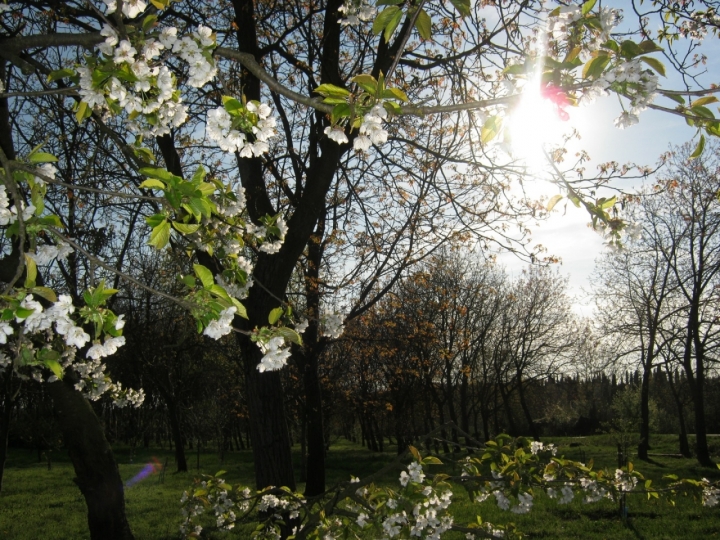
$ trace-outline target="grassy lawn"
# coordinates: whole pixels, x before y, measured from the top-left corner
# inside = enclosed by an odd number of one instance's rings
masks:
[[[629,519],[620,519],[616,504],[608,500],[587,506],[576,498],[570,505],[560,506],[540,494],[531,513],[518,516],[498,509],[492,498],[481,505],[470,504],[461,487],[455,489],[455,515],[458,525],[473,521],[478,513],[485,520],[500,524],[512,521],[530,538],[634,539],[720,538],[720,508],[705,508],[690,498],[679,498],[674,507],[664,501],[649,501],[641,494],[628,496]],[[52,470],[47,470],[46,462],[38,463],[36,453],[25,450],[11,451],[6,470],[3,491],[0,495],[0,538],[11,540],[78,540],[88,538],[84,500],[72,481],[73,470],[64,452],[54,452]],[[197,474],[195,453],[189,453],[190,474],[172,474],[173,458],[169,451],[119,448],[116,452],[122,478],[129,481],[154,459],[162,463],[167,459],[168,471],[161,483],[159,475],[153,475],[125,489],[129,521],[138,540],[173,539],[178,537],[180,495]],[[331,447],[328,457],[328,485],[349,479],[351,475],[364,476],[376,471],[395,457],[394,452],[372,453],[357,445],[340,440]],[[574,439],[546,439],[560,445],[560,453],[571,459],[594,460],[596,466],[615,467],[617,458],[614,440],[609,435]],[[231,483],[252,484],[253,475],[250,451],[227,454],[223,465],[215,453],[201,453],[199,473],[213,474],[221,468],[228,471],[225,477]],[[700,468],[693,461],[665,456],[653,456],[653,463],[634,462],[637,469],[657,484],[663,475],[671,472],[686,477],[720,477],[720,471]],[[659,454],[676,453],[675,438],[655,436],[652,452]],[[233,538],[249,538],[248,528],[235,531]],[[396,482],[397,473],[390,473],[384,481]],[[462,539],[465,535],[447,534],[448,539]],[[212,538],[230,538],[229,534],[218,534]]]

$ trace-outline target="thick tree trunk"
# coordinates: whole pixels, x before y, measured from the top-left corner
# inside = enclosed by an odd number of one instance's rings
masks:
[[[79,392],[75,391],[71,381],[67,380],[48,383],[48,389],[54,403],[55,413],[76,474],[75,481],[84,497],[88,508],[88,523],[91,540],[134,540],[126,517],[123,484],[110,446],[106,439],[100,422],[90,405]]]
[[[12,384],[13,373],[12,369],[6,369],[3,378],[3,394],[2,409],[0,409],[0,492],[2,491],[4,472],[7,459],[9,434],[12,411],[15,404],[15,399]]]
[[[175,449],[175,458],[177,465],[177,472],[188,472],[188,467],[184,447],[184,443],[178,411],[174,396],[168,396],[164,396],[168,408],[168,412],[171,428],[173,441]]]
[[[538,429],[535,423],[528,405],[525,398],[525,393],[520,375],[518,375],[518,390],[521,407],[528,423],[529,428],[532,436],[534,440],[539,441],[540,437]]]
[[[290,440],[287,427],[284,403],[284,394],[279,373],[275,371],[260,373],[257,369],[262,354],[257,345],[241,335],[241,344],[245,367],[247,402],[250,419],[250,429],[255,469],[256,488],[261,489],[270,486],[285,486],[295,491],[296,487],[293,470]]]
[[[650,381],[652,374],[652,353],[648,351],[646,359],[643,363],[643,375],[641,389],[641,414],[640,437],[640,441],[638,445],[638,458],[647,461],[649,458],[648,452],[650,448],[650,428],[649,405]],[[651,339],[651,343],[650,347],[654,347],[654,340]]]

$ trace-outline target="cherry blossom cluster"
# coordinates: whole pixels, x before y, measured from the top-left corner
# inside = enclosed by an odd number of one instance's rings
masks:
[[[716,34],[720,25],[720,16],[712,7],[704,11],[697,11],[692,13],[689,18],[682,21],[678,28],[679,33],[683,37],[698,40],[704,39],[707,35],[709,29]]]
[[[353,140],[353,148],[357,151],[366,152],[373,144],[381,145],[388,141],[388,133],[383,127],[383,122],[387,120],[388,116],[388,112],[383,105],[382,101],[378,101],[363,117],[358,136]],[[350,142],[342,126],[338,125],[325,127],[324,133],[332,140],[339,144],[344,144]]]
[[[11,338],[17,338],[19,354],[16,367],[26,366],[32,378],[40,382],[55,382],[67,368],[73,370],[79,379],[74,387],[89,399],[96,400],[108,394],[116,406],[123,407],[127,405],[140,406],[145,398],[142,390],[125,389],[118,383],[113,382],[105,372],[105,367],[99,358],[112,354],[125,343],[124,337],[107,335],[103,345],[97,340],[87,351],[84,358],[77,358],[76,352],[91,342],[91,337],[81,326],[77,326],[71,315],[75,312],[71,297],[63,294],[47,309],[31,295],[20,292],[16,301],[5,307],[0,325],[0,344],[6,345]],[[56,335],[62,338],[63,346],[59,354],[52,347]],[[114,330],[118,332],[122,330],[124,322],[121,316],[114,319]],[[14,362],[1,352],[3,360],[0,367],[5,368]],[[33,336],[45,344],[39,350],[33,342]],[[53,374],[46,377],[43,372],[48,368]],[[17,329],[12,323],[13,318]]]
[[[339,313],[329,313],[323,319],[323,334],[331,339],[336,339],[340,337],[344,331],[344,327],[343,323],[344,319],[343,315]]]
[[[17,204],[10,206],[10,202],[4,185],[0,185],[0,226],[11,224],[17,222],[18,212]],[[31,204],[26,206],[21,200],[20,205],[20,211],[23,221],[29,220],[34,214],[36,209],[34,205]]]
[[[364,0],[345,0],[344,4],[337,10],[345,16],[338,21],[343,26],[354,26],[358,25],[362,22],[366,22],[372,20],[377,11],[375,7],[371,6]]]
[[[206,135],[224,151],[231,153],[237,152],[241,157],[257,157],[270,151],[268,141],[276,135],[276,118],[271,116],[272,110],[269,105],[255,101],[251,101],[244,105],[233,99],[226,101],[225,106],[210,110],[207,114]]]
[[[178,39],[176,27],[166,27],[159,33],[148,36],[140,33],[133,34],[132,39],[122,39],[115,28],[106,23],[100,33],[106,39],[97,46],[102,58],[86,57],[86,65],[76,68],[80,78],[80,94],[84,103],[99,112],[128,115],[128,127],[134,133],[145,136],[159,136],[169,133],[171,128],[178,127],[184,123],[187,117],[187,112],[178,90],[175,76],[166,65],[169,55],[182,59],[188,67],[187,85],[200,88],[216,76],[217,69],[209,53],[215,48],[215,37],[210,28],[199,25],[190,35]],[[144,3],[136,1],[131,8],[123,1],[123,10],[133,13],[142,6],[144,11]]]
[[[289,347],[285,342],[284,338],[280,337],[273,337],[267,342],[258,341],[258,345],[264,355],[257,367],[258,371],[262,372],[279,370],[286,365],[287,360],[291,354]]]

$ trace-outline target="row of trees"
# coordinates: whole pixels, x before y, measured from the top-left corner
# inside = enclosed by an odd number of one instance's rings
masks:
[[[638,451],[641,458],[646,459],[650,445],[649,389],[654,369],[659,365],[669,374],[680,368],[684,372],[692,398],[698,458],[702,464],[711,464],[707,441],[706,378],[716,372],[719,342],[720,238],[720,206],[718,202],[720,175],[717,149],[714,145],[702,161],[690,159],[691,150],[686,147],[670,156],[670,169],[660,183],[630,203],[629,214],[635,222],[635,232],[622,252],[608,255],[600,261],[597,271],[598,323],[617,343],[619,356],[633,361],[638,358],[642,379],[642,417],[641,440]],[[688,455],[687,428],[680,413],[681,453]],[[676,406],[681,412],[684,406],[678,393],[673,393]]]

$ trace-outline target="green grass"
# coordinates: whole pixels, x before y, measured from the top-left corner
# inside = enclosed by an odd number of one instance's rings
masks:
[[[498,509],[492,498],[481,505],[470,504],[462,489],[457,486],[453,507],[457,524],[473,522],[479,513],[485,521],[501,524],[513,521],[529,538],[635,539],[720,538],[720,508],[705,508],[690,498],[679,497],[675,507],[664,501],[647,501],[643,495],[628,495],[629,520],[620,519],[615,502],[607,501],[586,506],[577,499],[567,506],[559,506],[540,493],[530,514],[518,516]],[[47,470],[47,463],[37,463],[36,453],[25,450],[13,450],[7,464],[3,491],[0,495],[0,539],[17,540],[80,540],[88,538],[84,500],[72,481],[74,471],[64,452],[54,452],[52,470]],[[253,484],[252,455],[249,451],[226,454],[225,464],[221,464],[216,453],[201,453],[200,470],[196,470],[196,454],[188,453],[190,474],[172,474],[173,458],[169,451],[143,449],[133,453],[127,447],[115,450],[123,480],[130,479],[155,457],[161,462],[168,460],[168,471],[162,484],[157,476],[152,476],[126,489],[128,519],[138,540],[177,539],[180,520],[179,498],[198,472],[213,474],[220,469],[228,471],[225,477],[231,483]],[[374,453],[346,441],[340,441],[331,447],[328,457],[328,486],[350,479],[350,475],[365,476],[376,471],[395,457],[394,451]],[[614,468],[617,459],[614,439],[608,435],[574,439],[547,439],[560,445],[560,453],[571,459],[594,460],[596,466]],[[720,477],[720,471],[699,468],[694,461],[669,457],[654,457],[653,463],[634,461],[636,468],[657,484],[663,475],[672,472],[685,477]],[[652,453],[669,454],[677,451],[674,437],[655,436]],[[233,538],[249,538],[249,530],[246,526],[235,532]],[[391,472],[380,483],[395,484],[398,472]],[[448,540],[463,539],[464,535],[448,534]],[[229,534],[215,534],[212,538],[231,538]]]

